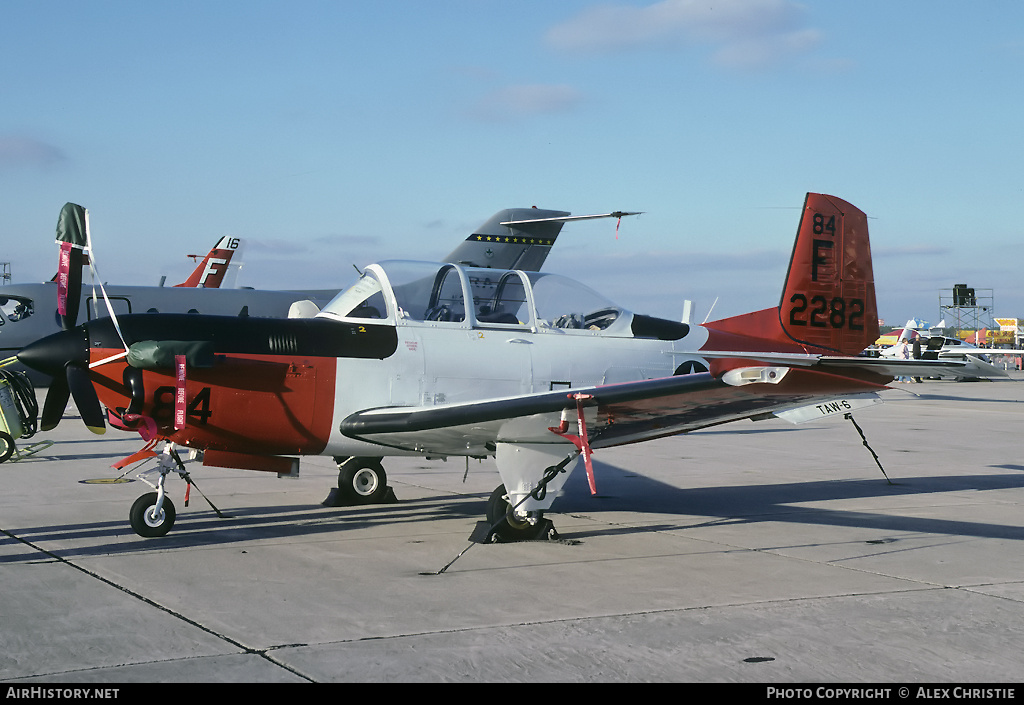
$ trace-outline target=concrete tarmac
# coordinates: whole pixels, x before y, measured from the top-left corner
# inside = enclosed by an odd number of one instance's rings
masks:
[[[893,384],[886,403],[854,415],[892,484],[885,479],[852,423],[841,417],[795,427],[781,420],[745,421],[638,445],[600,451],[595,456],[598,496],[591,497],[580,469],[550,512],[560,541],[486,545],[468,541],[499,478],[492,461],[440,461],[384,459],[398,504],[343,508],[321,506],[338,475],[330,458],[304,458],[297,480],[246,471],[191,467],[197,486],[227,516],[220,519],[194,487],[186,508],[183,483],[173,474],[167,484],[179,515],[171,533],[160,539],[141,539],[128,527],[128,508],[150,488],[141,481],[93,483],[120,475],[110,465],[141,447],[139,436],[110,429],[105,436],[91,436],[70,408],[61,426],[18,445],[49,438],[56,444],[25,460],[0,464],[0,683],[281,682],[627,682],[662,681],[756,683],[1013,683],[1024,671],[1024,372],[996,382]]]

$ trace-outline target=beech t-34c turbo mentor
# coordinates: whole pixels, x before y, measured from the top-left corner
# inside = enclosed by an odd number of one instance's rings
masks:
[[[34,343],[18,354],[24,364],[68,380],[67,386],[52,386],[43,410],[43,429],[58,421],[70,390],[87,425],[102,425],[101,402],[115,425],[138,430],[151,441],[129,461],[158,456],[160,475],[154,491],[138,498],[130,513],[132,527],[142,536],[165,535],[176,516],[164,482],[171,470],[193,484],[176,449],[187,448],[206,465],[295,473],[300,455],[332,455],[339,464],[339,493],[354,503],[382,501],[387,486],[381,458],[391,455],[494,457],[502,483],[487,503],[493,536],[509,540],[531,538],[552,528],[544,516],[581,456],[595,493],[590,452],[737,420],[780,416],[796,422],[870,405],[893,376],[956,362],[887,360],[858,356],[879,335],[866,215],[832,195],[807,194],[779,306],[698,326],[636,314],[614,305],[587,287],[555,274],[397,260],[368,266],[358,280],[312,318],[284,319],[158,314],[120,316],[92,321]]]

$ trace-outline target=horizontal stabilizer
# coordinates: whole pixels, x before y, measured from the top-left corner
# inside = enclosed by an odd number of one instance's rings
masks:
[[[856,357],[822,357],[818,365],[829,367],[857,368],[887,376],[934,377],[949,379],[978,378],[995,378],[1008,376],[1006,372],[987,362],[968,354],[965,359],[951,359],[945,358],[936,360],[918,359],[903,360],[890,358]]]
[[[563,223],[584,220],[588,220],[606,218],[620,218],[628,216],[641,214],[643,212],[635,212],[615,211],[610,213],[574,216],[569,215],[560,217],[547,217],[505,221],[499,224],[507,226],[526,224],[530,223],[553,222],[559,222]]]

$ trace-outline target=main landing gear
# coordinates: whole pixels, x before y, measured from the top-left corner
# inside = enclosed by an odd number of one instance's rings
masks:
[[[587,431],[585,407],[592,395],[572,392],[568,397],[574,400],[578,434],[567,433],[574,414],[571,407],[562,410],[559,426],[548,427],[548,431],[573,445],[576,450],[566,455],[566,447],[561,443],[497,443],[495,455],[498,470],[503,482],[490,496],[487,507],[487,517],[490,527],[484,539],[485,542],[531,540],[545,536],[550,539],[558,537],[552,523],[543,517],[564,485],[577,460],[583,458],[592,495],[597,495],[591,460],[591,449]],[[538,474],[538,468],[546,468]]]
[[[339,469],[338,488],[332,489],[328,497],[321,504],[333,507],[389,503],[398,502],[392,489],[387,484],[387,476],[380,457],[334,457]]]
[[[544,512],[550,508],[579,458],[579,452],[565,455],[564,446],[553,444],[498,444],[496,456],[499,472],[504,482],[495,489],[487,500],[486,517],[489,528],[482,537],[476,532],[472,540],[487,543],[524,541],[543,539],[556,540],[558,535],[551,521],[544,517]],[[547,466],[538,478],[537,468]],[[514,491],[508,491],[506,487],[514,487]]]
[[[501,484],[493,491],[488,500],[486,510],[486,518],[490,528],[483,541],[490,543],[506,543],[544,539],[555,540],[558,536],[553,524],[549,519],[544,518],[542,512],[536,512],[534,516],[529,518],[518,516],[509,501],[505,486]]]

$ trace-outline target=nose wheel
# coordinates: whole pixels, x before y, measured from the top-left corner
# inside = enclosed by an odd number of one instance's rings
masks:
[[[173,526],[176,516],[175,507],[169,498],[165,496],[159,502],[159,496],[157,492],[152,492],[141,496],[133,503],[129,515],[130,524],[132,528],[138,535],[146,538],[159,537],[166,535]]]

